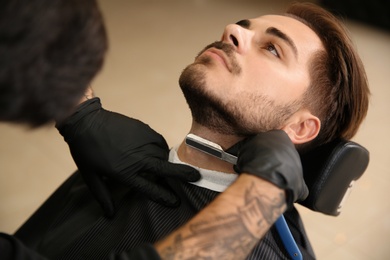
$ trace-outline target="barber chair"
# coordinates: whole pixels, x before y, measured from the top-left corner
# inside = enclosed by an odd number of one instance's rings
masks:
[[[303,168],[304,178],[309,190],[309,196],[303,201],[298,203],[316,212],[332,216],[338,216],[341,212],[342,208],[345,203],[346,199],[350,193],[354,183],[364,174],[369,162],[369,152],[363,147],[355,142],[338,139],[318,147],[302,155],[301,158]],[[288,228],[283,216],[275,222],[276,228],[287,251],[292,259],[302,259],[302,256]]]

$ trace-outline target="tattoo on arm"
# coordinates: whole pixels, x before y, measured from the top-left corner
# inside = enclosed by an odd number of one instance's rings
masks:
[[[184,236],[181,234],[176,235],[174,245],[164,249],[160,256],[164,259],[236,259],[239,257],[245,257],[249,253],[279,216],[283,213],[283,207],[285,203],[285,199],[282,190],[277,198],[271,198],[256,188],[255,183],[252,183],[249,188],[245,191],[244,205],[236,209],[236,213],[226,215],[218,216],[213,220],[196,223],[190,226],[190,235]],[[225,229],[226,233],[217,233]]]

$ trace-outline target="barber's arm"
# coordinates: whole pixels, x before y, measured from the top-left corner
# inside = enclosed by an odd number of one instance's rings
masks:
[[[147,259],[153,260],[194,259],[246,259],[254,247],[270,228],[277,219],[286,209],[285,192],[273,184],[267,181],[249,174],[242,174],[233,185],[220,195],[187,223],[154,245],[154,247],[148,244],[133,250],[116,255],[110,259],[114,260]]]
[[[202,259],[202,256],[207,256],[204,259],[223,259],[223,257],[235,259],[245,259],[247,255],[251,252],[253,248],[269,229],[286,208],[285,195],[284,191],[269,182],[248,174],[242,174],[237,181],[186,224],[155,245],[162,259]]]
[[[249,174],[241,174],[239,178],[226,190],[187,223],[154,245],[154,248],[149,245],[136,249],[135,251],[125,252],[112,258],[116,260],[141,259],[149,259],[139,257],[149,255],[156,257],[151,259],[160,259],[164,260],[177,259],[246,259],[254,247],[270,228],[273,224],[287,208],[285,191],[268,181]]]
[[[56,124],[57,128],[69,146],[73,158],[89,188],[102,207],[107,216],[113,216],[115,209],[110,193],[105,183],[104,178],[111,178],[126,185],[130,188],[138,191],[155,201],[172,207],[178,203],[176,196],[156,180],[168,177],[177,178],[184,181],[197,181],[200,177],[199,172],[189,166],[178,164],[173,164],[168,161],[169,148],[164,138],[147,125],[140,121],[120,114],[105,110],[102,106],[99,98],[93,97],[91,92],[87,92],[86,97],[73,114],[64,121]]]

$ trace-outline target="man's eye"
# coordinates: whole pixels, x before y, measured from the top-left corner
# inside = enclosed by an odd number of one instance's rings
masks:
[[[269,51],[275,56],[279,58],[280,57],[278,52],[274,45],[275,44],[269,43],[268,43],[266,47],[267,50]]]

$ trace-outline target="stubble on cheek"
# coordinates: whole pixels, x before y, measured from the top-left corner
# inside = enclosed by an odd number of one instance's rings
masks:
[[[250,93],[239,93],[236,98],[230,101],[225,106],[229,113],[234,118],[237,125],[235,130],[241,135],[251,135],[259,133],[282,128],[287,120],[296,112],[301,108],[301,101],[294,101],[287,104],[278,104],[267,96],[263,95],[257,95]]]

